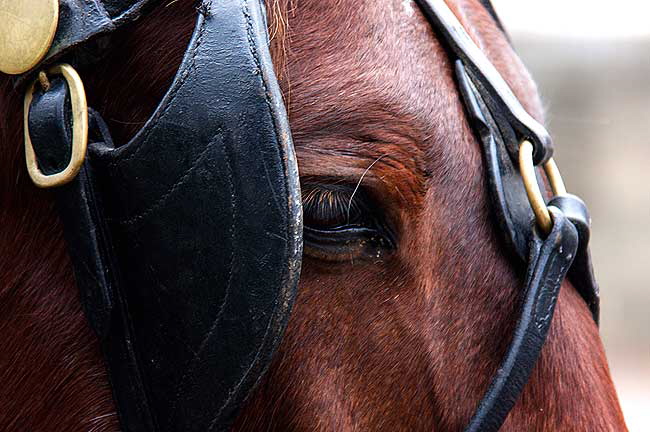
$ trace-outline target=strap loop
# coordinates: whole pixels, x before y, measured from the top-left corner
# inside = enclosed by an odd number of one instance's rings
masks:
[[[30,111],[36,87],[40,81],[36,79],[27,90],[24,101],[25,156],[28,173],[36,186],[44,188],[56,187],[68,183],[75,178],[83,164],[86,154],[88,139],[88,110],[85,92],[82,80],[74,69],[69,64],[59,64],[47,70],[50,75],[61,75],[65,80],[69,91],[72,116],[72,133],[71,154],[69,163],[62,171],[51,174],[44,174],[39,165],[30,134]]]

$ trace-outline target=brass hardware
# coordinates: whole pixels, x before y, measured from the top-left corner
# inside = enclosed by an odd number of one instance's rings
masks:
[[[551,186],[554,196],[564,195],[567,194],[567,191],[560,172],[558,167],[553,158],[552,158],[544,165],[544,169]]]
[[[519,150],[519,166],[530,205],[535,215],[537,223],[546,235],[551,231],[552,225],[552,220],[545,201],[538,184],[536,174],[536,170],[533,161],[533,146],[529,141],[525,140],[521,142]],[[552,157],[543,166],[546,175],[550,182],[552,191],[554,196],[563,195],[567,193],[565,186],[558,168]]]
[[[59,12],[59,0],[0,0],[0,71],[9,74],[20,74],[28,71],[36,66],[45,56],[52,45],[58,24]]]
[[[47,188],[63,185],[73,180],[81,168],[85,158],[88,139],[88,110],[85,92],[82,80],[71,65],[61,64],[48,69],[48,75],[62,75],[66,81],[69,89],[72,114],[72,145],[71,158],[68,165],[63,171],[50,175],[45,175],[40,171],[34,149],[31,141],[29,129],[29,111],[36,85],[40,82],[37,78],[27,90],[24,101],[24,116],[25,150],[27,169],[32,180],[38,187]]]

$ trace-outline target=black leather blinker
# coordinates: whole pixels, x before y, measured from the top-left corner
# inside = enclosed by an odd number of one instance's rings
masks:
[[[132,431],[221,431],[229,428],[247,396],[262,377],[283,334],[296,292],[302,255],[302,214],[298,172],[288,122],[271,60],[264,11],[259,0],[223,0],[203,3],[192,39],[171,88],[142,130],[128,144],[116,148],[98,114],[90,112],[90,139],[84,166],[74,181],[58,190],[61,215],[81,297],[90,324],[101,338],[123,430]],[[30,129],[40,166],[58,170],[67,165],[70,142],[69,104],[66,86],[54,77],[51,91],[36,96],[30,109]]]
[[[192,39],[169,91],[142,130],[128,144],[116,148],[100,115],[90,109],[88,150],[83,167],[73,181],[57,190],[59,209],[80,295],[89,323],[101,339],[123,431],[227,431],[247,397],[264,374],[281,339],[296,292],[302,256],[302,213],[298,171],[286,113],[271,61],[264,10],[259,0],[203,2]],[[49,175],[68,166],[71,146],[70,99],[66,83],[59,77],[51,77],[51,88],[46,92],[38,89],[30,106],[29,127],[40,170]],[[82,12],[91,32],[103,29],[101,14],[108,13],[113,21],[136,12],[145,2],[102,2],[83,2],[68,1],[64,24]],[[85,40],[83,29],[57,46],[63,51]]]

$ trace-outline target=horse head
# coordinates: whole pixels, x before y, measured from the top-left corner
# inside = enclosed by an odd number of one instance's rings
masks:
[[[300,174],[304,228],[304,249],[298,293],[284,334],[268,370],[239,413],[233,430],[460,430],[467,424],[500,364],[516,325],[526,269],[504,242],[494,218],[484,156],[460,95],[448,49],[414,1],[267,0],[266,5],[271,53],[288,116]],[[25,429],[109,430],[118,424],[97,343],[85,323],[51,194],[34,190],[23,170],[20,104],[8,78],[0,78],[2,116],[7,120],[0,136],[6,150],[2,157],[3,231],[13,233],[0,241],[4,267],[0,296],[7,314],[19,317],[39,316],[40,320],[20,319],[0,326],[14,353],[2,365],[3,394],[12,395],[0,423]],[[596,324],[579,291],[568,280],[563,283],[546,343],[524,391],[506,420],[503,430],[621,430],[625,428]],[[115,34],[105,57],[83,73],[90,104],[104,117],[118,146],[128,141],[150,117],[174,78],[198,14],[193,0],[172,1]],[[503,77],[527,112],[541,123],[544,114],[536,86],[491,12],[479,0],[448,0],[448,4],[462,26]]]

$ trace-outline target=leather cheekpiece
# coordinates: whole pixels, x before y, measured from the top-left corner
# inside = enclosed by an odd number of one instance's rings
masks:
[[[469,121],[482,146],[492,213],[506,246],[519,258],[521,263],[528,263],[531,230],[535,217],[530,206],[520,174],[508,153],[504,141],[516,139],[512,131],[508,129],[507,124],[498,122],[484,101],[481,94],[466,71],[461,60],[457,60],[455,64],[456,77]],[[599,323],[599,290],[593,272],[589,248],[591,220],[586,206],[582,200],[574,195],[554,196],[547,205],[559,208],[576,227],[580,236],[578,254],[568,274],[570,280],[586,302],[595,322]],[[542,179],[538,176],[538,182],[542,184]]]
[[[520,395],[535,365],[551,324],[561,285],[575,257],[579,241],[577,229],[561,211],[554,207],[549,207],[553,222],[553,228],[544,240],[538,234],[536,228],[531,240],[529,261],[520,313],[509,347],[486,393],[480,402],[477,410],[465,431],[470,432],[497,432]]]

